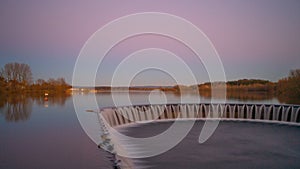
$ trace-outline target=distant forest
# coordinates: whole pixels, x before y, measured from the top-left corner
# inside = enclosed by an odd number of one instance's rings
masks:
[[[277,96],[279,100],[288,100],[288,103],[300,103],[300,68],[295,70],[291,70],[289,76],[281,79],[277,82],[272,82],[267,80],[255,79],[243,79],[234,81],[222,82],[215,82],[211,83],[209,82],[201,84],[189,86],[178,85],[174,86],[150,87],[130,87],[129,90],[150,90],[157,89],[163,91],[174,92],[179,94],[182,92],[198,90],[200,94],[204,95],[209,96],[213,85],[217,90],[218,86],[222,87],[226,86],[227,94],[234,96],[243,93],[251,95],[251,93],[255,92],[259,92],[268,95]],[[0,94],[28,93],[37,95],[46,93],[53,94],[62,94],[67,92],[72,86],[66,83],[65,78],[59,78],[55,79],[51,78],[47,80],[39,79],[33,81],[31,69],[29,65],[21,63],[7,63],[4,67],[0,69]],[[112,88],[109,86],[101,86],[99,87],[95,87],[95,90],[99,92],[109,92]],[[128,88],[120,87],[115,88],[121,90]]]
[[[230,98],[239,96],[240,97],[244,95],[250,96],[254,94],[258,94],[268,96],[275,96],[281,101],[292,104],[300,104],[300,68],[295,70],[291,70],[289,76],[281,79],[277,82],[272,82],[267,80],[253,79],[243,79],[234,81],[222,82],[215,82],[211,83],[209,82],[202,84],[190,86],[182,86],[178,85],[173,87],[174,91],[179,92],[184,92],[190,90],[198,90],[201,95],[206,96],[211,96],[211,90],[213,85],[216,90],[226,87],[227,95]]]
[[[48,94],[64,94],[71,86],[67,84],[64,78],[59,78],[55,79],[51,78],[47,80],[39,79],[35,81],[33,81],[33,79],[31,69],[29,65],[21,63],[9,63],[4,66],[4,67],[0,69],[0,94],[34,94],[38,95],[47,93]]]
[[[179,94],[189,92],[187,93],[199,92],[203,96],[211,97],[211,93],[212,85],[216,89],[222,89],[226,88],[228,98],[236,98],[241,99],[249,97],[258,98],[256,97],[265,98],[271,98],[275,96],[281,101],[288,103],[300,104],[300,69],[291,70],[289,76],[281,79],[277,82],[272,82],[267,80],[255,79],[242,79],[233,81],[223,82],[206,82],[206,83],[189,86],[180,85],[170,86],[152,86],[136,87],[132,86],[128,88],[126,87],[121,87],[99,86],[94,88],[98,92],[109,92],[115,90],[120,90],[141,91],[150,91],[155,89],[167,92],[173,92]]]

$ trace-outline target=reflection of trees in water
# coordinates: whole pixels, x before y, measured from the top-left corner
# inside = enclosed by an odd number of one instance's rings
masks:
[[[4,115],[7,122],[15,122],[28,120],[30,117],[32,111],[32,107],[34,102],[38,105],[42,106],[43,105],[55,106],[54,105],[64,106],[64,105],[66,101],[70,96],[70,95],[65,94],[63,95],[56,95],[47,97],[47,99],[43,96],[38,95],[40,96],[30,95],[31,96],[25,95],[14,95],[0,96],[0,113]]]
[[[226,98],[229,99],[235,99],[243,101],[252,100],[269,100],[274,98],[275,96],[273,93],[269,92],[259,92],[253,91],[249,92],[245,91],[227,91],[226,94]],[[212,96],[212,95],[211,91],[207,90],[200,90],[199,93],[202,97],[207,98],[211,98]],[[216,91],[214,94],[215,99],[219,99],[223,98],[224,94],[221,92]],[[186,93],[183,92],[183,94],[187,94],[191,95],[194,93],[190,92]],[[180,94],[181,93],[177,92],[173,94],[180,96]],[[193,92],[197,95],[199,94],[197,92]]]
[[[70,96],[69,94],[61,94],[59,95],[52,95],[45,97],[36,97],[35,100],[36,104],[42,106],[40,105],[44,105],[46,104],[50,106],[56,106],[54,105],[64,106],[66,101]]]
[[[292,104],[298,104],[299,106],[300,102],[300,98],[289,97],[284,95],[280,95],[279,94],[278,99],[281,103]]]
[[[275,97],[274,94],[267,92],[227,92],[227,97],[228,99],[232,99],[245,100],[243,101],[250,100],[269,100],[274,98]]]
[[[15,97],[11,98],[9,97],[5,105],[4,111],[5,113],[5,117],[6,121],[13,121],[11,122],[23,121],[27,120],[29,118],[32,111],[32,103],[33,103],[32,99],[24,97]]]

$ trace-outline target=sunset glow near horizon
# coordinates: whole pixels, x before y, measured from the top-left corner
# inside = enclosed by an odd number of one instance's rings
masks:
[[[140,12],[158,12],[167,13],[181,17],[191,22],[204,32],[216,48],[223,63],[227,80],[233,80],[247,78],[263,79],[275,81],[288,75],[289,71],[300,67],[300,1],[294,0],[282,1],[278,0],[252,1],[241,1],[237,0],[223,1],[162,1],[158,2],[148,1],[129,1],[123,4],[117,1],[95,1],[91,2],[77,1],[31,1],[5,1],[0,1],[0,19],[1,23],[0,36],[0,67],[10,62],[19,62],[29,64],[32,69],[34,79],[43,78],[43,79],[65,77],[69,84],[72,80],[72,75],[75,63],[81,49],[90,36],[103,26],[113,20],[123,16]],[[172,52],[182,58],[192,70],[200,84],[209,80],[204,66],[194,53],[181,43],[173,39],[157,35],[142,35],[128,38],[115,46],[106,56],[99,68],[96,80],[96,85],[109,85],[114,70],[122,60],[135,51],[147,48],[161,48]],[[171,85],[176,82],[168,74],[153,70],[142,72],[132,81],[132,85]],[[86,80],[83,75],[82,81]]]

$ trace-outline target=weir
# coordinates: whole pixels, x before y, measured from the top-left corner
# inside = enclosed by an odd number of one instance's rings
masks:
[[[255,104],[167,104],[165,105],[142,105],[128,106],[112,108],[105,108],[100,111],[101,117],[112,127],[134,123],[146,121],[152,121],[172,119],[190,119],[188,118],[204,119],[219,118],[220,120],[225,119],[255,120],[258,120],[280,122],[292,124],[300,122],[300,105],[277,105]]]
[[[227,120],[256,121],[276,123],[282,123],[292,125],[300,125],[300,105],[283,105],[261,104],[216,104],[203,103],[199,104],[175,104],[153,105],[139,105],[105,108],[101,109],[98,115],[102,131],[101,136],[102,141],[98,146],[112,153],[114,156],[113,162],[115,168],[132,168],[129,166],[134,166],[132,159],[121,157],[117,155],[117,151],[123,150],[123,146],[114,135],[110,131],[110,127],[115,128],[125,125],[142,123],[144,122],[172,120],[187,120],[191,119],[196,120],[207,120],[212,119]]]

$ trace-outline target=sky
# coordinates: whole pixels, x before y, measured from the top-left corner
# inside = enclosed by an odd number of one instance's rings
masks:
[[[49,0],[42,1],[34,0],[21,1],[13,0],[1,0],[0,5],[0,67],[10,62],[17,62],[29,64],[32,70],[34,79],[43,78],[43,79],[64,77],[68,83],[72,83],[72,76],[77,57],[85,43],[94,33],[106,24],[120,17],[131,14],[143,12],[158,12],[167,13],[181,17],[189,21],[195,25],[207,35],[217,51],[223,64],[227,81],[245,78],[265,79],[275,81],[288,75],[290,70],[300,68],[300,0],[255,0],[251,1],[241,0],[215,1],[217,0],[205,1],[195,0],[189,1],[161,0],[163,1],[141,0],[119,1],[112,0],[108,1],[97,0],[85,1],[67,0],[63,1]],[[181,43],[171,38],[157,35],[142,35],[129,38],[115,45],[104,58],[103,63],[99,66],[96,78],[96,85],[109,85],[114,71],[124,58],[136,51],[147,48],[161,48],[172,52],[182,58],[191,69],[196,77],[198,84],[209,80],[208,75],[202,62],[198,60],[194,53]],[[154,70],[139,72],[135,78],[130,80],[133,85],[171,85],[177,82],[173,77],[165,72]],[[83,83],[88,73],[80,78]],[[150,57],[145,62],[154,59]],[[186,75],[181,74],[182,78]]]

